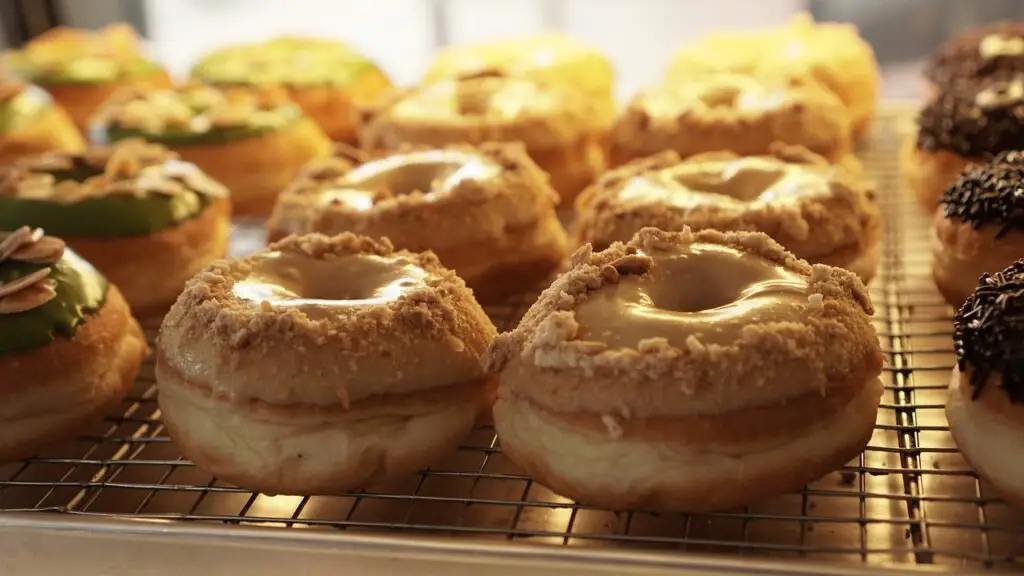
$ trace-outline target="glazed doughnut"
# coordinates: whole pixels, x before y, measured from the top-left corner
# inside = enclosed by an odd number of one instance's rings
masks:
[[[606,168],[604,142],[613,117],[603,105],[562,84],[540,82],[505,75],[499,72],[487,72],[480,75],[444,80],[395,94],[365,113],[360,134],[360,145],[367,150],[394,150],[405,144],[436,147],[462,143],[476,145],[489,141],[522,142],[532,158],[551,178],[551,183],[563,202],[568,203]]]
[[[114,24],[97,31],[60,27],[49,30],[34,38],[20,49],[6,53],[6,63],[15,74],[45,89],[69,114],[80,131],[85,132],[91,116],[109,96],[121,87],[138,84],[159,87],[169,86],[172,82],[165,69],[141,53],[138,37],[133,29],[125,24]]]
[[[990,163],[969,168],[940,198],[940,206],[935,215],[935,225],[932,232],[933,274],[937,287],[951,305],[958,308],[975,289],[979,277],[984,273],[994,273],[1012,264],[1024,254],[1024,199],[1020,192],[1024,187],[1024,151],[1002,152]]]
[[[573,255],[571,268],[540,296],[516,329],[498,337],[485,356],[486,368],[500,377],[494,420],[503,451],[537,481],[563,496],[605,509],[644,507],[690,512],[730,508],[796,489],[855,458],[871,437],[881,394],[882,353],[869,317],[873,309],[863,283],[846,270],[799,261],[762,233],[668,232],[646,228],[627,244],[618,243],[599,253],[586,246]]]
[[[924,73],[934,89],[940,89],[954,83],[963,82],[982,82],[992,80],[1006,80],[1024,73],[1024,22],[1014,21],[1003,21],[983,27],[970,30],[945,43],[927,62]]]
[[[130,389],[148,349],[141,329],[115,286],[109,284],[93,267],[68,249],[60,238],[44,235],[42,230],[22,227],[10,232],[0,232],[0,372],[0,463],[28,457],[50,444],[67,440],[118,405]]]
[[[235,88],[222,91],[208,86],[192,85],[161,90],[123,89],[109,99],[94,118],[90,133],[94,141],[104,143],[130,138],[140,138],[165,145],[188,162],[192,162],[230,190],[233,209],[236,214],[268,214],[281,190],[286,187],[306,162],[330,155],[331,144],[325,134],[290,101],[281,89]]]
[[[230,208],[226,190],[193,165],[182,162],[164,147],[137,140],[126,140],[109,147],[95,147],[80,153],[55,152],[23,158],[11,167],[0,171],[0,230],[25,225],[42,227],[65,238],[72,248],[117,285],[138,317],[164,313],[177,297],[187,280],[211,262],[225,255],[230,231]]]
[[[479,301],[491,301],[534,287],[538,281],[545,279],[563,260],[568,250],[566,235],[554,210],[559,198],[519,143],[486,143],[477,148],[454,145],[443,148],[402,151],[355,166],[350,155],[313,163],[299,180],[282,194],[267,225],[270,241],[292,234],[353,232],[374,237],[387,237],[398,247],[416,252],[432,250],[443,264],[463,277]]]
[[[169,433],[181,452],[212,475],[246,488],[270,494],[335,494],[359,488],[382,478],[414,472],[458,445],[493,398],[492,380],[483,373],[479,359],[497,331],[461,280],[441,266],[433,254],[395,251],[388,242],[347,234],[330,237],[315,234],[288,238],[244,259],[218,261],[192,279],[161,325],[157,348],[156,371],[160,408]]]
[[[774,141],[803,146],[833,161],[839,161],[850,155],[852,149],[849,120],[841,102],[835,95],[815,85],[791,86],[780,81],[733,74],[717,74],[678,84],[664,84],[644,90],[631,101],[612,129],[611,142],[612,163],[618,164],[666,150],[673,150],[683,157],[711,151],[728,150],[744,155],[764,154]]]
[[[880,217],[870,189],[846,172],[803,148],[772,144],[767,155],[742,157],[730,152],[705,153],[683,160],[673,151],[634,161],[606,174],[579,197],[573,235],[576,245],[588,243],[601,250],[618,241],[626,242],[643,227],[652,226],[663,230],[702,229],[761,231],[769,235],[798,258],[851,270],[867,282],[874,276],[879,259]]]
[[[730,72],[784,77],[796,84],[817,83],[834,93],[846,106],[854,135],[865,132],[873,119],[879,94],[879,72],[878,63],[870,44],[860,37],[855,26],[846,23],[826,22],[816,23],[809,13],[799,13],[787,26],[759,31],[710,34],[676,51],[667,76],[674,81],[685,82],[696,74],[704,72]]]
[[[21,157],[56,150],[68,152],[77,152],[85,149],[85,141],[66,112],[44,91],[37,87],[18,82],[0,78],[0,166],[7,165]]]
[[[570,37],[551,33],[512,38],[488,42],[444,47],[437,51],[422,80],[425,85],[444,79],[494,70],[499,70],[512,76],[521,76],[544,82],[561,83],[581,91],[594,101],[604,104],[610,114],[614,109],[614,70],[607,58],[594,48]]]
[[[1024,460],[1016,456],[1024,442],[1024,358],[1021,354],[1021,343],[1024,339],[1024,260],[1019,260],[1007,268],[992,274],[985,273],[978,281],[976,290],[954,317],[954,342],[958,363],[952,372],[946,410],[950,431],[965,460],[1003,497],[1016,506],[1024,508]]]
[[[232,45],[208,53],[196,63],[191,72],[192,77],[202,82],[220,87],[249,86],[280,86],[286,89],[290,98],[334,141],[356,143],[355,117],[357,108],[370,104],[391,87],[390,80],[377,65],[351,47],[331,40],[283,36],[261,43]]]
[[[981,162],[1003,151],[1024,149],[1024,123],[1020,122],[1024,114],[1024,75],[1008,81],[995,81],[985,84],[961,83],[947,86],[929,100],[917,116],[917,134],[908,138],[903,147],[900,158],[900,171],[906,183],[921,205],[930,213],[934,210],[943,191],[955,182],[962,171],[971,163]]]

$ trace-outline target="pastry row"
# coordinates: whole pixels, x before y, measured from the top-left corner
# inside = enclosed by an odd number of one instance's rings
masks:
[[[407,145],[439,147],[458,143],[478,145],[486,141],[523,142],[530,156],[547,174],[563,202],[568,203],[609,167],[669,149],[684,157],[725,149],[745,156],[767,153],[774,142],[803,147],[836,163],[852,162],[852,135],[863,131],[872,118],[877,94],[877,66],[870,48],[849,25],[816,24],[803,14],[786,27],[749,33],[709,35],[680,48],[666,76],[631,99],[621,111],[613,100],[613,69],[597,51],[567,38],[551,35],[442,49],[418,85],[397,89],[369,59],[338,42],[290,37],[220,49],[205,56],[192,68],[190,84],[173,86],[163,69],[140,53],[132,30],[119,26],[95,32],[61,29],[52,31],[5,57],[9,68],[29,85],[13,83],[6,88],[0,162],[47,148],[76,152],[84,146],[59,107],[46,102],[47,91],[92,142],[101,144],[136,137],[168,146],[229,188],[236,213],[267,214],[275,198],[305,162],[328,155],[330,141],[356,144],[369,153],[393,151]]]

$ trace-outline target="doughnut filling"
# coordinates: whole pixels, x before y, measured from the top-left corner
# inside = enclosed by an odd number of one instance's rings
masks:
[[[24,224],[42,227],[62,236],[107,237],[150,235],[196,217],[210,204],[227,196],[227,190],[206,176],[196,166],[179,161],[176,155],[161,147],[138,140],[130,140],[111,147],[91,149],[81,153],[51,153],[23,159],[0,174],[0,228]]]
[[[270,493],[307,494],[337,493],[360,488],[383,477],[412,472],[459,444],[493,394],[478,359],[497,332],[464,284],[432,255],[393,250],[389,243],[348,234],[331,237],[315,234],[289,238],[245,259],[218,261],[191,280],[161,326],[156,369],[160,405],[171,436],[187,456],[214,475],[245,487]]]
[[[803,146],[834,161],[840,160],[850,153],[850,124],[842,103],[835,95],[815,85],[791,86],[781,78],[721,73],[696,77],[685,82],[672,81],[644,90],[630,102],[611,131],[613,162],[618,163],[670,149],[685,157],[708,151],[730,150],[742,155],[764,154],[774,142]]]
[[[950,40],[935,53],[925,67],[924,74],[930,82],[941,89],[951,84],[964,81],[975,82],[994,80],[1003,80],[1024,73],[1024,23],[1013,21],[1005,21],[969,31]]]
[[[958,363],[952,374],[946,412],[952,435],[965,458],[986,481],[1002,496],[1017,506],[1024,506],[1024,462],[1017,456],[1024,438],[1024,359],[1020,346],[1024,333],[1024,261],[1018,260],[1006,268],[994,273],[986,273],[977,281],[977,287],[954,317],[954,342]]]
[[[170,146],[227,142],[257,137],[267,133],[280,131],[301,118],[300,109],[290,102],[283,92],[275,90],[233,89],[222,91],[209,86],[191,85],[182,87],[157,90],[142,88],[130,88],[119,91],[95,116],[91,130],[91,137],[95,142],[104,143],[131,138],[140,138]]]
[[[19,50],[6,53],[6,63],[17,74],[32,82],[44,85],[61,84],[95,84],[163,75],[163,71],[159,64],[145,57],[140,51],[137,35],[131,27],[119,23],[96,31],[58,27],[38,36]]]
[[[547,288],[514,331],[499,336],[485,357],[485,367],[500,377],[494,420],[504,451],[537,480],[562,495],[594,505],[616,509],[644,506],[686,511],[728,508],[796,488],[854,458],[871,436],[881,391],[882,355],[869,317],[873,310],[863,284],[847,271],[797,260],[762,233],[669,232],[646,228],[627,244],[617,243],[599,253],[586,246],[573,255],[570,269]]]
[[[681,160],[676,152],[668,152],[633,162],[606,174],[578,199],[574,238],[577,244],[589,242],[600,250],[617,241],[627,241],[645,225],[675,231],[685,228],[765,231],[798,257],[850,269],[867,281],[874,275],[878,258],[878,243],[881,233],[880,216],[871,191],[825,159],[801,148],[773,145],[769,155],[743,157],[727,152],[708,153]]]
[[[480,299],[491,300],[530,286],[547,276],[564,259],[568,243],[555,211],[557,197],[544,176],[519,144],[488,143],[479,147],[457,146],[405,150],[375,158],[353,158],[342,149],[343,156],[308,165],[300,179],[283,192],[267,225],[271,240],[294,234],[351,232],[390,239],[396,246],[414,251],[430,250],[466,281]]]
[[[488,71],[475,75],[444,80],[399,93],[367,113],[360,135],[361,146],[369,150],[395,150],[406,144],[437,147],[461,143],[479,145],[490,141],[523,143],[533,160],[550,175],[552,184],[564,201],[571,200],[605,168],[603,139],[612,122],[611,112],[578,91],[559,83],[540,82],[506,75],[502,72]]]
[[[107,291],[107,282],[92,266],[72,252],[65,250],[65,243],[57,237],[45,236],[42,229],[24,226],[9,232],[0,232],[0,356],[27,352],[45,346],[57,337],[72,338],[78,326],[103,305]]]

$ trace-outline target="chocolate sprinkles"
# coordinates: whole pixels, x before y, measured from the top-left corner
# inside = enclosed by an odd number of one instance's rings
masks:
[[[1001,237],[1011,230],[1024,230],[1024,151],[1015,150],[1000,153],[989,163],[972,167],[964,172],[956,182],[944,191],[939,200],[946,218],[968,223],[975,229],[989,225],[999,227],[995,237]]]
[[[997,105],[981,107],[978,102],[979,96],[982,92],[1012,95],[1012,81],[980,84],[958,84],[948,86],[926,104],[918,116],[917,147],[922,150],[946,150],[963,157],[987,159],[1005,150],[1024,150],[1024,98],[1006,98]],[[1020,82],[1024,77],[1016,77],[1014,81]]]
[[[973,398],[977,398],[992,376],[1000,374],[1002,387],[1013,403],[1024,403],[1024,335],[1024,258],[1001,271],[993,274],[985,273],[979,280],[978,286],[954,317],[954,345],[961,373],[971,368],[970,384],[973,388]]]

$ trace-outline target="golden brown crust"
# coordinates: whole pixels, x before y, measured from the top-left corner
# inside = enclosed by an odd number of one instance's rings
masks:
[[[611,135],[611,155],[614,165],[667,150],[674,150],[683,158],[704,152],[729,150],[742,155],[764,154],[774,142],[803,146],[833,161],[839,161],[851,151],[849,120],[841,102],[836,96],[814,84],[792,86],[773,76],[756,77],[733,74],[718,74],[691,79],[684,83],[667,83],[643,91],[631,101],[616,122]]]
[[[102,272],[109,280],[120,288],[135,315],[142,318],[163,314],[176,299],[187,281],[211,262],[226,255],[230,233],[231,206],[226,197],[213,200],[195,217],[150,235],[101,238],[67,237],[66,240],[75,251]]]
[[[172,82],[166,71],[160,70],[141,78],[116,82],[92,84],[77,83],[57,84],[41,84],[54,99],[59,104],[65,109],[79,130],[84,134],[88,134],[93,115],[97,112],[108,99],[121,90],[134,87],[157,88],[171,87]]]
[[[142,331],[116,287],[110,285],[104,306],[78,328],[71,339],[57,337],[50,344],[27,353],[0,357],[0,371],[4,376],[0,383],[0,461],[9,461],[30,456],[49,443],[61,441],[73,435],[90,422],[101,417],[118,404],[131,387],[140,366],[148,351]]]
[[[286,88],[289,96],[312,120],[316,122],[332,141],[353,144],[358,142],[357,116],[360,109],[371,105],[391,87],[391,83],[387,76],[376,66],[369,66],[342,89],[329,86],[290,86]]]
[[[18,129],[4,134],[0,139],[0,165],[8,165],[23,157],[36,155],[51,151],[79,152],[85,149],[86,143],[65,110],[56,105],[51,105],[40,112],[31,121]]]
[[[917,147],[915,135],[911,135],[904,142],[900,152],[899,163],[900,173],[909,190],[913,193],[919,205],[931,214],[939,205],[939,198],[945,190],[956,181],[959,176],[968,166],[982,160],[962,157],[951,151],[939,149],[935,150],[924,150]]]
[[[873,312],[864,284],[848,271],[799,261],[763,233],[724,233],[715,231],[668,233],[649,228],[641,231],[629,244],[616,244],[596,254],[587,245],[572,256],[572,267],[545,290],[514,331],[499,336],[484,359],[488,370],[502,375],[500,392],[520,396],[557,412],[624,413],[637,417],[713,414],[775,402],[815,391],[824,393],[852,382],[862,383],[878,376],[883,358],[869,316]],[[632,262],[639,249],[646,253],[681,250],[694,243],[722,244],[780,265],[807,280],[808,299],[802,323],[774,322],[769,319],[745,327],[731,344],[702,344],[699,338],[680,350],[659,338],[639,342],[634,350],[574,338],[580,329],[573,311],[593,294],[618,282],[616,263]]]
[[[387,165],[383,173],[396,175],[380,182],[364,183],[354,170],[359,159],[333,158],[307,166],[298,180],[283,192],[267,225],[271,241],[293,234],[350,232],[389,239],[394,245],[415,252],[431,250],[473,288],[488,299],[500,298],[517,284],[530,284],[547,276],[565,256],[568,244],[554,209],[557,197],[541,172],[519,144],[486,143],[478,147],[452,145],[442,148],[407,148],[390,155],[382,155],[362,165],[364,170]],[[368,205],[354,206],[340,200],[325,201],[325,194],[341,189],[357,193]],[[457,165],[480,172],[479,176],[455,180],[451,187],[445,183]],[[514,274],[495,277],[495,272],[505,267],[521,268]],[[387,185],[400,186],[413,185],[413,189],[388,189]]]
[[[825,159],[805,149],[775,143],[770,146],[768,155],[749,159],[743,162],[763,161],[765,169],[777,166],[780,170],[799,170],[815,177],[803,182],[809,193],[800,195],[798,190],[786,189],[791,195],[772,194],[766,199],[739,203],[718,194],[700,193],[682,189],[674,193],[694,198],[693,202],[673,203],[658,197],[642,201],[623,198],[623,192],[639,178],[661,178],[662,173],[671,177],[673,170],[699,167],[703,164],[717,166],[728,171],[741,156],[727,152],[708,153],[682,160],[677,153],[670,151],[632,162],[607,173],[576,201],[577,217],[572,234],[577,244],[589,242],[597,249],[603,249],[617,241],[626,242],[643,227],[650,226],[669,231],[677,231],[688,225],[692,230],[757,231],[766,233],[799,258],[845,267],[875,250],[881,235],[880,217],[870,189],[840,168],[829,165]],[[864,267],[865,281],[874,275],[869,261]],[[741,183],[733,186],[752,187],[757,184]],[[736,190],[737,197],[745,191]]]
[[[269,214],[280,192],[286,188],[305,164],[314,159],[327,157],[330,153],[331,143],[316,124],[308,118],[300,118],[283,129],[256,137],[213,144],[198,144],[170,147],[185,160],[194,163],[210,176],[227,187],[231,192],[233,214]]]
[[[367,254],[389,259],[399,257],[410,260],[426,272],[425,288],[404,294],[401,298],[379,305],[364,305],[339,308],[326,318],[312,319],[297,309],[255,306],[234,296],[231,288],[251,271],[255,257],[217,261],[192,279],[163,322],[158,348],[172,366],[192,382],[214,388],[239,401],[258,399],[272,403],[336,404],[384,394],[399,394],[479,378],[482,373],[477,360],[495,334],[494,327],[461,281],[429,252],[418,254],[394,250],[390,243],[346,233],[331,237],[318,234],[290,237],[269,246],[267,252],[284,252],[320,260],[355,254]],[[302,354],[281,354],[286,349],[302,350]]]
[[[996,273],[1010,266],[1024,254],[1024,232],[1013,228],[1000,234],[1000,227],[993,225],[975,227],[972,223],[945,217],[943,210],[939,207],[935,214],[931,241],[932,255],[932,272],[937,288],[950,305],[959,308],[978,285],[978,280],[983,273]]]

